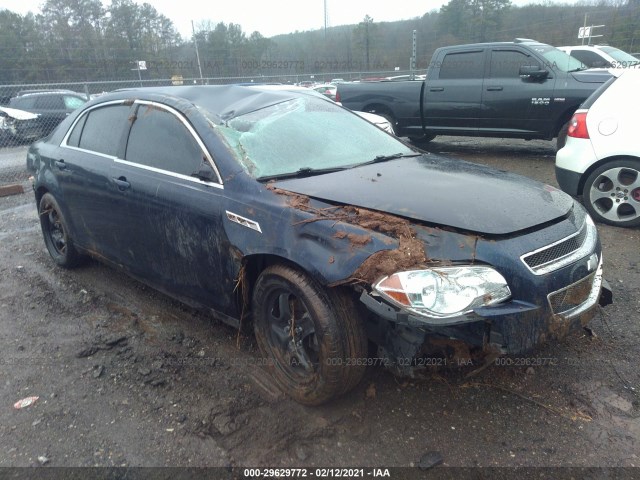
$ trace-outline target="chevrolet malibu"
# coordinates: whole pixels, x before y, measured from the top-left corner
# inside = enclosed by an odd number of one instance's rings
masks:
[[[382,364],[401,374],[410,374],[434,358],[456,357],[477,360],[492,355],[527,352],[548,339],[561,337],[587,323],[600,305],[611,300],[602,277],[602,254],[596,227],[581,205],[559,190],[519,176],[418,151],[329,100],[302,92],[235,86],[190,86],[123,90],[97,98],[69,116],[49,137],[33,144],[28,153],[44,242],[53,260],[62,267],[75,267],[88,255],[121,269],[136,278],[235,327],[251,325],[267,369],[281,390],[302,404],[317,405],[345,393],[358,384],[368,364]]]

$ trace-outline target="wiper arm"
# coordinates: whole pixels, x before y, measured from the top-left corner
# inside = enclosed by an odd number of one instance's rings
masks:
[[[384,155],[380,155],[376,156],[373,160],[358,164],[357,166],[367,165],[402,158],[414,157],[424,155],[421,153],[395,153],[397,154]]]
[[[579,67],[575,69],[573,69],[568,71],[568,73],[578,72],[579,71],[583,71],[589,68],[587,67]]]
[[[287,172],[278,174],[263,176],[257,178],[258,181],[265,181],[281,179],[305,177],[309,176],[318,175],[340,171],[345,170],[350,167],[334,167],[318,169],[309,167],[304,167],[292,172]]]

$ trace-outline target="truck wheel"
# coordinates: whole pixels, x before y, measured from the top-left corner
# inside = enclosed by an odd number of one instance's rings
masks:
[[[427,134],[420,137],[409,137],[409,141],[413,144],[419,147],[427,144],[433,140],[434,138],[435,140],[436,135],[431,134]]]
[[[325,290],[304,273],[284,265],[273,265],[262,272],[255,285],[252,301],[252,311],[256,340],[270,372],[281,390],[300,403],[308,405],[319,405],[352,389],[361,379],[365,369],[367,353],[367,339],[359,318],[349,307],[350,300]]]
[[[556,141],[557,150],[558,150],[562,149],[565,145],[567,140],[568,130],[570,122],[569,120],[568,122],[564,124],[558,133]]]
[[[640,160],[629,158],[609,162],[599,167],[591,173],[585,182],[583,190],[583,202],[592,217],[598,222],[621,227],[635,227],[640,225]]]

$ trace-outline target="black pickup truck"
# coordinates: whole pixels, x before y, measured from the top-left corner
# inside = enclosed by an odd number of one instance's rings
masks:
[[[370,112],[386,117],[393,124],[398,136],[406,136],[415,141],[429,141],[437,135],[457,135],[551,140],[558,136],[558,147],[564,146],[568,123],[577,107],[594,91],[612,75],[605,69],[586,69],[578,60],[551,46],[528,39],[517,39],[513,42],[482,43],[444,47],[435,50],[424,81],[386,81],[338,84],[337,100],[349,109]]]

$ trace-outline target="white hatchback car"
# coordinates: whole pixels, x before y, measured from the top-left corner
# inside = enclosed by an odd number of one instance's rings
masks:
[[[574,196],[581,196],[585,206],[596,221],[623,227],[635,227],[640,225],[640,146],[637,113],[640,109],[640,70],[614,70],[614,77],[593,93],[575,113],[570,123],[566,145],[556,154],[556,178],[562,190]]]

